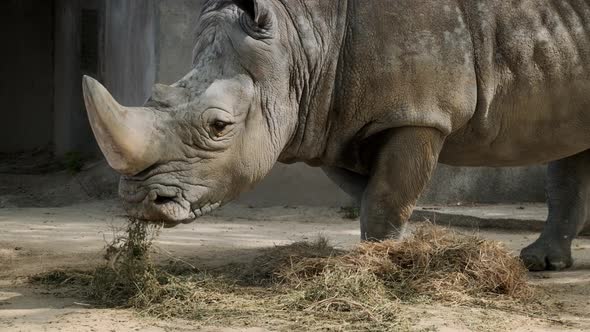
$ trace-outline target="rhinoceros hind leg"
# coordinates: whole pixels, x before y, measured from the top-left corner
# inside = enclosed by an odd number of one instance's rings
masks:
[[[371,173],[367,187],[363,195],[361,205],[361,239],[366,240],[379,240],[400,237],[420,195],[435,169],[444,140],[443,134],[436,129],[423,127],[405,127],[393,130],[384,137],[384,141],[373,160]]]
[[[547,190],[549,213],[545,226],[539,238],[533,243],[521,251],[521,258],[527,267],[532,271],[553,270],[560,270],[570,267],[574,263],[571,254],[571,244],[573,240],[583,228],[588,216],[587,210],[590,202],[590,150],[549,164],[547,174]]]

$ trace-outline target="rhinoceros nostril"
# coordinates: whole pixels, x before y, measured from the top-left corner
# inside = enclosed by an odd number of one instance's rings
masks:
[[[153,202],[153,204],[159,205],[163,205],[169,203],[174,202],[175,195],[172,195],[164,193],[159,192],[156,190],[152,190],[148,195],[149,200]]]
[[[161,205],[169,203],[174,202],[174,197],[169,197],[160,195],[156,195],[156,198],[153,200],[154,204],[159,205]]]

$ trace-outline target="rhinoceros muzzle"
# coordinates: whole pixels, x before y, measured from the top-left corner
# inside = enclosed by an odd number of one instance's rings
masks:
[[[199,203],[189,201],[186,197],[186,194],[179,185],[169,185],[161,184],[158,179],[149,179],[150,184],[146,184],[146,180],[136,180],[132,177],[122,176],[119,188],[119,196],[123,198],[126,209],[131,216],[143,220],[159,223],[163,223],[167,227],[171,227],[181,223],[188,223],[216,209],[221,206],[221,202],[211,203],[208,193],[204,188],[200,188],[200,198],[195,200]]]
[[[190,202],[183,198],[181,193],[176,194],[168,193],[155,189],[149,192],[142,201],[136,203],[127,201],[126,208],[130,215],[141,220],[159,223],[163,223],[165,227],[172,227],[182,223],[189,223],[200,217],[209,213],[215,210],[221,206],[221,202],[211,203],[206,203],[202,206],[198,207],[193,207]]]

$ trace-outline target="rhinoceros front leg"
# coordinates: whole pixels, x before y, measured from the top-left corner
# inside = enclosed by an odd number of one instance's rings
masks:
[[[417,201],[434,170],[445,138],[440,131],[432,128],[407,127],[393,130],[387,137],[385,142],[375,156],[368,183],[361,200],[361,239],[366,240],[380,240],[401,235],[407,221],[411,215]]]
[[[536,271],[547,270],[559,270],[570,267],[573,263],[571,255],[571,243],[582,229],[588,217],[588,211],[590,200],[590,150],[549,164],[547,174],[547,190],[549,214],[543,230],[538,240],[521,251],[521,258],[530,270]]]
[[[346,193],[355,200],[358,205],[360,205],[362,198],[367,186],[368,182],[368,177],[350,171],[345,169],[334,167],[327,167],[325,166],[321,168],[327,176],[336,184]]]

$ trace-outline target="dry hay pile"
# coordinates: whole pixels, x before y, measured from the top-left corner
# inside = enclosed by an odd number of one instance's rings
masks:
[[[417,227],[412,235],[400,241],[367,242],[359,245],[347,254],[330,258],[304,258],[291,261],[290,265],[281,267],[277,273],[279,277],[297,289],[305,289],[312,301],[334,299],[350,297],[355,298],[364,295],[367,299],[385,297],[401,300],[411,300],[417,297],[428,297],[435,300],[463,304],[475,299],[503,297],[515,299],[529,299],[533,292],[527,281],[527,271],[521,261],[513,256],[501,243],[482,239],[476,236],[462,235],[449,230],[431,225]]]
[[[423,301],[439,301],[460,305],[488,305],[496,303],[523,305],[532,298],[533,290],[527,283],[526,268],[499,243],[480,239],[475,236],[463,235],[428,224],[419,227],[408,237],[403,240],[361,244],[349,252],[334,250],[323,237],[314,242],[302,242],[266,250],[251,262],[238,266],[233,265],[207,272],[185,265],[157,266],[152,263],[151,246],[156,229],[143,223],[131,222],[124,236],[116,239],[107,249],[107,263],[92,273],[56,274],[37,277],[43,281],[57,281],[86,286],[86,294],[99,305],[132,307],[148,315],[163,318],[178,317],[208,321],[217,324],[281,327],[285,329],[324,330],[409,330],[409,320],[403,315],[402,304]]]

